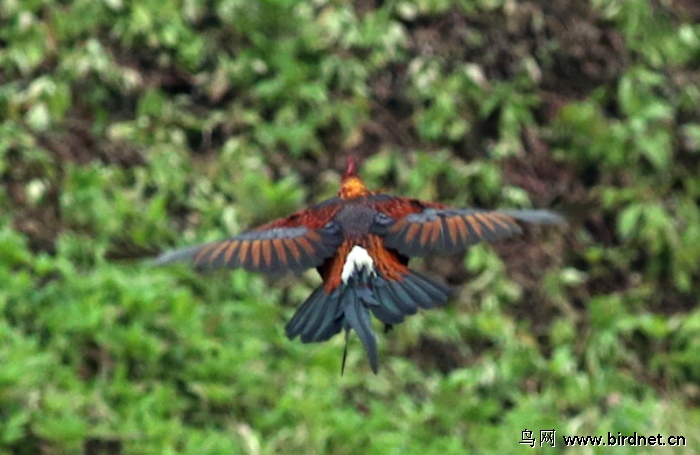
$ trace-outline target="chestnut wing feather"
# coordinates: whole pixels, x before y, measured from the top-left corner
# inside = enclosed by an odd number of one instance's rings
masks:
[[[376,207],[380,212],[375,218],[372,228],[373,233],[383,237],[385,247],[393,249],[406,256],[425,256],[431,254],[449,254],[461,252],[470,246],[483,240],[490,241],[519,234],[521,230],[518,221],[535,224],[560,224],[564,222],[564,218],[553,212],[545,210],[502,210],[456,209],[434,204],[411,200],[402,200],[398,199],[388,210],[382,210],[381,206]]]
[[[164,265],[176,262],[188,261],[199,271],[211,270],[221,268],[243,268],[250,271],[269,273],[279,273],[287,271],[300,271],[321,265],[326,258],[332,256],[343,240],[342,232],[339,226],[333,219],[340,207],[334,199],[319,205],[272,222],[253,230],[222,240],[176,250],[164,253],[154,260],[154,265]]]

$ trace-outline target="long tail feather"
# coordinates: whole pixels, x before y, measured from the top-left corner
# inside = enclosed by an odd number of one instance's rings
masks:
[[[400,281],[391,281],[383,280],[376,285],[375,292],[379,305],[371,307],[373,314],[381,321],[387,325],[391,325],[402,322],[405,316],[415,314],[418,308],[431,309],[446,302],[451,292],[449,287],[410,269],[408,274],[404,275]]]
[[[351,329],[355,331],[360,339],[367,353],[372,371],[377,375],[378,369],[378,358],[376,337],[371,325],[370,314],[366,307],[361,304],[360,300],[353,296],[349,302],[345,310],[345,322],[347,330]],[[350,290],[346,294],[354,294],[355,290]]]
[[[328,294],[323,286],[317,288],[295,314],[286,326],[286,335],[291,339],[299,336],[302,342],[307,343],[325,341],[345,329],[346,335],[341,374],[344,370],[347,357],[347,344],[350,330],[355,330],[367,354],[372,370],[376,374],[378,370],[377,340],[371,324],[370,312],[388,328],[403,321],[406,316],[417,313],[418,308],[430,309],[445,303],[450,293],[449,287],[410,269],[400,280],[388,280],[379,275],[373,274],[355,275]]]
[[[343,316],[340,310],[340,292],[336,289],[330,295],[325,292],[323,286],[319,286],[306,301],[297,311],[286,327],[286,335],[290,340],[299,335],[304,343],[324,341],[341,331],[342,326],[342,320]]]

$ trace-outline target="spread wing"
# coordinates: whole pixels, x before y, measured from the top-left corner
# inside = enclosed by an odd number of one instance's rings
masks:
[[[517,221],[535,224],[564,224],[564,218],[553,212],[545,210],[500,210],[456,209],[440,204],[419,201],[411,199],[394,198],[383,203],[376,204],[375,208],[379,213],[375,217],[371,232],[383,237],[385,246],[407,256],[425,256],[431,254],[451,254],[463,251],[468,247],[483,240],[490,241],[515,235],[522,231]]]
[[[187,260],[199,271],[221,268],[234,268],[241,267],[250,271],[269,273],[281,273],[287,271],[300,271],[321,265],[325,259],[333,254],[343,240],[341,229],[333,219],[340,208],[336,200],[333,199],[314,207],[310,208],[244,233],[223,240],[167,252],[155,259],[155,265],[163,265]]]

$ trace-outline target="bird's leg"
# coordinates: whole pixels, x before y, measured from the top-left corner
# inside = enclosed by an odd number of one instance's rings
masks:
[[[343,355],[341,369],[341,376],[343,376],[345,367],[348,349],[348,347],[350,331],[351,330],[347,329],[345,331],[345,342]]]

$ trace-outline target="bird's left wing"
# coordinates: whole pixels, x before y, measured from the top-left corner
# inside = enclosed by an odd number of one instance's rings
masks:
[[[425,256],[429,254],[450,254],[463,251],[468,247],[483,240],[489,241],[511,236],[521,232],[518,221],[536,224],[559,224],[564,222],[564,218],[553,212],[545,210],[501,210],[457,209],[439,203],[425,202],[412,199],[391,197],[373,204],[377,212],[371,231],[384,238],[384,245],[406,256]]]
[[[332,199],[319,205],[277,220],[244,233],[223,240],[167,252],[155,259],[155,265],[163,265],[187,260],[199,271],[221,268],[234,268],[241,267],[249,271],[269,273],[279,273],[287,271],[300,271],[321,265],[324,260],[333,254],[343,240],[342,231],[333,219],[340,208],[336,200]]]

